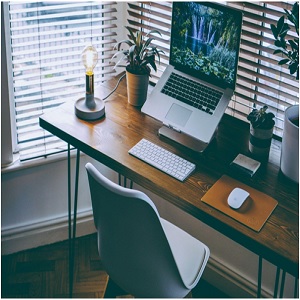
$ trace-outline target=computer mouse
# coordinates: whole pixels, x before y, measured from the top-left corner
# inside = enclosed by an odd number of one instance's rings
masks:
[[[234,188],[231,192],[228,197],[228,204],[231,208],[235,209],[239,209],[243,204],[247,198],[248,198],[249,194],[248,192],[240,188]]]

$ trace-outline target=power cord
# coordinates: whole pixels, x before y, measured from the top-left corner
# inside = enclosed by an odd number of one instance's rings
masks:
[[[112,91],[105,97],[102,99],[105,103],[106,101],[106,99],[115,92],[119,85],[121,81],[126,75],[126,73],[122,75],[119,79],[116,85]]]

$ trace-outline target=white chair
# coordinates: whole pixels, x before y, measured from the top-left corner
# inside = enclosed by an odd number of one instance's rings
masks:
[[[178,298],[186,296],[197,284],[206,266],[210,252],[207,246],[176,226],[160,217],[155,205],[147,195],[139,191],[122,187],[114,183],[102,175],[92,164],[88,163],[86,167],[88,174],[92,203],[94,219],[98,237],[98,247],[100,258],[111,280],[130,295],[140,298],[150,297],[159,298]]]

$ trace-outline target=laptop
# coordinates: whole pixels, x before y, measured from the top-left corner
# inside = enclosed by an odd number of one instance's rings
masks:
[[[213,138],[218,125],[225,111],[234,92],[236,81],[242,22],[242,12],[220,4],[207,2],[173,2],[169,64],[141,109],[143,113],[163,122],[163,126],[159,133],[198,151],[203,151]],[[192,145],[198,142],[199,146],[194,148]]]

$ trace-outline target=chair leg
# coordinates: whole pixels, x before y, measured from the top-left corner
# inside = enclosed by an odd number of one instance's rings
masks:
[[[193,298],[192,291],[191,291],[183,298]]]
[[[104,298],[116,298],[118,296],[128,295],[129,294],[122,289],[109,277],[108,278],[106,289],[104,294]]]

